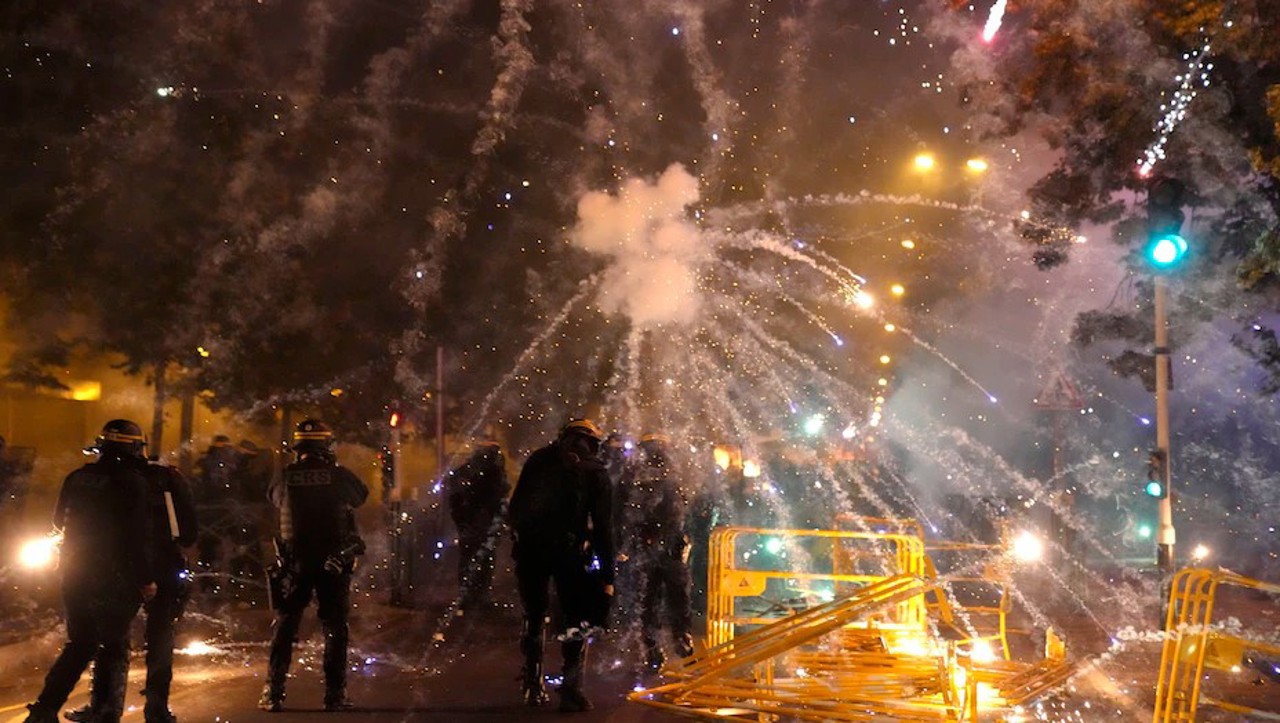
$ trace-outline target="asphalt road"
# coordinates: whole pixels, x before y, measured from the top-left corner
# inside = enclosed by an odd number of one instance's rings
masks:
[[[272,722],[331,720],[372,721],[504,721],[523,719],[626,722],[671,721],[675,716],[624,700],[626,695],[639,681],[638,654],[624,652],[625,641],[610,637],[591,645],[585,689],[596,709],[585,713],[563,714],[556,711],[557,695],[546,708],[525,708],[520,699],[518,639],[521,621],[509,564],[502,564],[495,579],[494,602],[462,617],[448,614],[454,592],[452,562],[447,559],[429,563],[428,574],[438,583],[420,588],[412,609],[388,606],[386,592],[376,588],[358,589],[353,596],[349,695],[357,707],[351,712],[324,713],[320,657],[323,638],[311,607],[306,616],[294,658],[284,711],[272,714],[255,707],[264,682],[271,615],[260,606],[199,597],[179,626],[178,646],[189,654],[178,654],[170,707],[183,723]],[[0,723],[21,723],[62,641],[60,629],[47,631],[28,642],[9,646],[0,655]],[[135,652],[130,674],[125,721],[142,721],[143,665],[139,624],[135,624]],[[547,643],[546,673],[559,674],[559,645],[552,639]],[[79,707],[88,700],[87,672],[64,709]],[[372,586],[375,575],[364,578]]]

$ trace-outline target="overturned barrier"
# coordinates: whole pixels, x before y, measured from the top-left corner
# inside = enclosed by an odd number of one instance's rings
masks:
[[[777,530],[723,527],[712,535],[709,571],[708,632],[705,649],[664,669],[665,684],[631,693],[632,701],[680,714],[714,719],[848,721],[890,717],[896,720],[977,720],[979,713],[1026,704],[1063,684],[1075,669],[1052,632],[1045,660],[1030,663],[975,656],[972,645],[978,640],[998,640],[1007,659],[1008,645],[1004,638],[1007,595],[990,611],[999,617],[996,634],[944,639],[943,628],[954,628],[955,609],[925,552],[923,539],[907,524],[888,526],[878,523],[858,531]],[[738,544],[753,539],[782,540],[778,547],[804,540],[829,542],[829,550],[817,554],[827,569],[792,570],[783,565],[751,565],[752,555]],[[763,610],[745,610],[741,600],[765,597],[770,585],[808,586],[820,582],[833,600],[794,605],[776,601]],[[985,582],[1004,584],[1003,577]]]

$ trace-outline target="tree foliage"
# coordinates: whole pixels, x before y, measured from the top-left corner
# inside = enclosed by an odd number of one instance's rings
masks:
[[[1138,251],[1147,238],[1142,218],[1148,180],[1139,171],[1139,162],[1158,139],[1157,121],[1174,105],[1174,93],[1207,43],[1200,75],[1190,80],[1196,94],[1167,139],[1166,157],[1156,163],[1153,175],[1177,178],[1189,187],[1188,223],[1183,228],[1195,250],[1188,267],[1178,272],[1174,303],[1180,315],[1212,297],[1227,306],[1226,314],[1244,329],[1259,323],[1258,308],[1276,310],[1280,296],[1280,100],[1280,47],[1270,40],[1280,33],[1280,4],[1274,0],[1124,0],[1117,2],[1048,0],[1011,6],[1000,34],[990,46],[960,50],[958,67],[971,69],[967,88],[971,106],[988,112],[974,125],[993,138],[1036,131],[1058,153],[1056,166],[1033,186],[1030,195],[1037,214],[1072,225],[1088,222],[1113,224],[1115,241],[1131,247],[1134,273],[1147,274]],[[1108,339],[1135,342],[1130,327],[1112,314],[1080,318],[1076,326],[1075,341],[1085,345]],[[1068,261],[1069,247],[1046,247],[1042,239],[1030,238],[1034,264],[1045,270]],[[1280,377],[1280,366],[1263,352],[1253,356],[1272,378],[1261,389],[1270,394]],[[962,5],[949,4],[954,18]],[[1131,315],[1148,314],[1141,305]]]

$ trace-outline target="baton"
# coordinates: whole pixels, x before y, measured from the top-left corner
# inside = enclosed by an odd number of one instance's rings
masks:
[[[167,514],[169,527],[172,539],[177,539],[181,535],[171,491],[167,490],[163,492]]]

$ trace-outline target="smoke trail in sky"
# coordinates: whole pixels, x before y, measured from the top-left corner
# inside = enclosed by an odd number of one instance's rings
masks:
[[[720,138],[727,144],[731,135],[731,120],[737,113],[740,104],[721,88],[721,77],[708,50],[703,10],[689,5],[680,5],[676,7],[680,24],[675,30],[684,38],[683,47],[692,72],[692,79],[701,99],[701,104],[706,116],[704,130],[709,138]],[[716,179],[721,160],[729,150],[725,145],[712,145],[709,149],[707,178]]]

